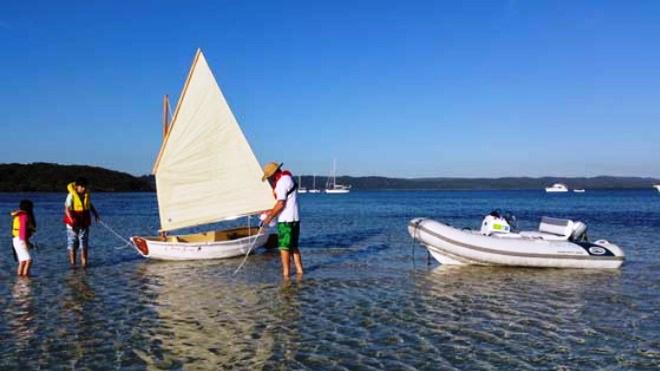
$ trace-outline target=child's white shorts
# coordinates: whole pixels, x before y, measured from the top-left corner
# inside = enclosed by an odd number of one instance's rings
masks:
[[[26,261],[31,259],[26,242],[18,237],[14,237],[13,240],[13,246],[17,256],[19,262],[21,262]]]

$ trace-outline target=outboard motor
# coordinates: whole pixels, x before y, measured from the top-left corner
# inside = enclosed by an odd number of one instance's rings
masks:
[[[510,227],[510,231],[513,232],[517,232],[518,230],[517,218],[516,217],[512,212],[508,211],[506,211],[503,216],[503,217],[509,225]]]
[[[578,221],[573,223],[573,229],[571,234],[569,240],[575,242],[588,242],[587,229],[587,225],[582,222]]]
[[[499,210],[495,210],[485,217],[481,225],[480,234],[488,236],[495,234],[507,234],[511,232],[511,227],[505,218]]]

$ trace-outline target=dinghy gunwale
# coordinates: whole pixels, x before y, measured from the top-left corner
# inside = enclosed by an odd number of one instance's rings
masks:
[[[134,236],[151,242],[180,244],[182,245],[189,244],[196,245],[202,243],[212,244],[233,242],[245,238],[249,238],[255,236],[259,230],[259,228],[244,226],[246,227],[239,227],[228,229],[220,229],[194,233],[177,235],[168,235],[168,237],[164,238],[160,236]],[[192,238],[203,237],[210,234],[221,234],[240,233],[243,232],[248,232],[245,235],[235,238],[207,240],[203,239],[190,241],[185,241]],[[177,241],[169,241],[173,238],[181,239]]]
[[[250,247],[254,248],[264,246],[268,241],[271,235],[266,231],[248,227],[242,227],[223,230],[217,230],[180,236],[187,236],[218,232],[222,233],[236,231],[249,231],[250,234],[242,236],[238,238],[216,241],[199,241],[195,242],[171,241],[164,240],[162,237],[152,237],[134,236],[130,239],[139,254],[146,258],[169,261],[201,260],[222,259],[240,256],[246,253]]]

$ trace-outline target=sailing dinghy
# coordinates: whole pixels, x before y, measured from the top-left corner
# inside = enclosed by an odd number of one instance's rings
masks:
[[[250,248],[264,245],[268,239],[268,234],[256,228],[244,227],[190,234],[166,235],[169,231],[200,226],[257,214],[270,208],[274,202],[270,187],[261,181],[262,172],[258,162],[239,126],[210,69],[202,52],[198,49],[170,124],[167,119],[167,96],[164,102],[164,138],[153,169],[155,175],[161,228],[161,235],[151,237],[135,236],[130,239],[140,254],[148,258],[167,260],[184,260],[228,258],[245,254]]]

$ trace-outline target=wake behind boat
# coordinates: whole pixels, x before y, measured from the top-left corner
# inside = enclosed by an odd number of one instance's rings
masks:
[[[149,237],[135,236],[130,239],[143,257],[168,260],[211,259],[232,257],[246,254],[250,248],[262,246],[268,240],[268,235],[257,228],[246,227],[181,235],[164,235],[168,231],[199,226],[256,214],[271,208],[273,201],[271,191],[266,183],[261,182],[261,168],[227,103],[202,53],[198,50],[176,107],[172,122],[168,123],[168,101],[164,99],[164,136],[162,145],[153,170],[155,176],[162,236]]]
[[[562,219],[543,217],[540,223],[538,231],[513,232],[509,221],[498,212],[493,212],[484,219],[480,230],[459,229],[434,220],[422,218],[413,219],[407,227],[410,235],[428,249],[431,255],[442,264],[461,265],[514,266],[557,268],[601,268],[614,269],[620,267],[625,258],[623,250],[616,245],[604,240],[589,242],[586,233],[587,226],[583,223]]]

